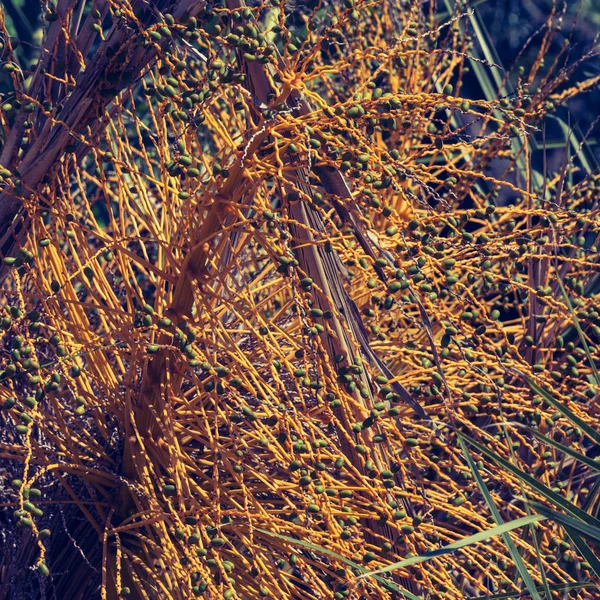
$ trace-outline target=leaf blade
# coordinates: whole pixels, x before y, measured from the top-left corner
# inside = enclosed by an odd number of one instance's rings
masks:
[[[529,427],[525,427],[526,430],[541,441],[570,456],[576,460],[584,464],[595,471],[600,472],[600,463],[550,438],[542,434],[538,431]]]
[[[539,503],[533,502],[530,504],[538,513],[542,514],[548,518],[554,520],[562,526],[570,528],[585,536],[590,538],[597,543],[600,543],[600,527],[595,527],[572,517],[565,515],[554,510]]]
[[[526,381],[530,388],[543,398],[571,422],[576,425],[592,439],[596,442],[600,444],[600,434],[574,413],[570,409],[560,402],[554,399],[551,395],[538,385],[530,378],[522,372],[514,367],[510,367],[509,369],[516,373]]]
[[[315,544],[287,536],[261,529],[255,527],[255,531],[268,535],[277,539],[318,552],[322,553],[337,559],[352,567],[364,572],[369,572],[363,566],[353,561],[326,548],[323,548]],[[423,600],[410,592],[380,577],[376,576],[374,578],[391,590],[402,594],[410,600]]]
[[[444,547],[427,552],[418,556],[411,557],[375,571],[368,572],[358,577],[360,579],[377,575],[422,562],[447,554],[452,553],[462,548],[491,538],[538,521],[546,519],[541,515],[532,515],[517,519],[477,533],[457,541]]]
[[[498,525],[502,525],[504,521],[479,471],[470,454],[466,445],[462,439],[458,438],[459,443],[469,467],[486,502],[495,521]],[[522,579],[529,593],[534,600],[541,600],[533,580],[516,546],[507,532],[501,534],[504,541]]]
[[[587,523],[595,527],[600,527],[600,521],[554,492],[531,476],[525,473],[497,454],[462,432],[457,432],[457,435],[462,438],[484,455],[493,460],[534,489],[555,506],[558,506],[570,515]]]

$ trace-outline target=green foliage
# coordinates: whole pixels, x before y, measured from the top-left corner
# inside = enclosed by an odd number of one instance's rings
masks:
[[[583,599],[598,576],[597,476],[600,315],[597,278],[600,180],[573,139],[560,168],[538,161],[547,123],[560,123],[561,107],[599,83],[596,74],[572,83],[570,79],[592,54],[571,60],[566,44],[553,65],[543,61],[557,34],[555,9],[537,38],[530,69],[510,69],[503,81],[475,15],[414,2],[269,3],[115,0],[99,3],[64,0],[23,23],[2,19],[0,232],[2,295],[0,299],[0,474],[13,484],[2,488],[0,595],[108,598],[346,598],[509,598],[524,594],[547,600],[569,589]]]

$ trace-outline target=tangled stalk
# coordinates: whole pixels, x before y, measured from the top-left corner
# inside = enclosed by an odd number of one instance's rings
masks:
[[[39,60],[29,71],[2,21],[2,69],[11,89],[2,98],[0,221],[3,225],[0,342],[0,503],[0,593],[3,597],[120,598],[388,598],[561,597],[593,598],[599,572],[597,563],[599,418],[598,196],[600,177],[567,156],[556,174],[534,165],[536,139],[560,106],[597,85],[600,75],[572,84],[572,74],[595,50],[573,61],[565,44],[551,65],[543,61],[557,34],[564,9],[555,8],[533,41],[540,50],[527,68],[505,74],[515,92],[484,99],[463,98],[472,63],[491,70],[499,67],[474,56],[475,42],[468,32],[469,8],[458,2],[455,16],[439,24],[435,3],[349,0],[294,9],[277,0],[252,4],[121,0],[61,0],[47,10]],[[494,534],[477,543],[460,542],[488,529]]]

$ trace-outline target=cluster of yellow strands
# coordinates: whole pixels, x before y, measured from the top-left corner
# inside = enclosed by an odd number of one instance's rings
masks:
[[[406,590],[417,597],[459,599],[522,589],[506,545],[500,537],[373,579],[356,575],[453,542],[495,524],[456,438],[462,431],[580,506],[589,498],[591,476],[519,427],[527,423],[584,453],[589,447],[567,419],[530,390],[525,374],[586,421],[598,420],[597,384],[578,335],[557,341],[577,321],[590,356],[596,356],[595,307],[592,289],[597,251],[590,240],[597,228],[597,178],[567,189],[563,174],[549,175],[543,188],[514,176],[519,167],[531,176],[529,141],[545,113],[595,82],[557,90],[566,69],[551,77],[541,71],[541,58],[555,32],[553,18],[542,38],[540,55],[508,103],[459,97],[470,45],[462,17],[442,27],[415,2],[359,2],[306,14],[310,27],[304,43],[288,38],[283,6],[260,5],[243,13],[244,6],[231,0],[207,16],[201,3],[180,3],[179,12],[121,40],[125,57],[144,48],[157,63],[113,99],[99,121],[76,128],[32,98],[45,132],[64,130],[76,151],[61,152],[35,188],[29,189],[17,159],[3,190],[24,204],[16,263],[4,267],[3,303],[0,459],[7,485],[2,502],[19,519],[3,527],[12,547],[1,565],[5,585],[53,586],[66,598],[90,597],[99,586],[102,598],[184,599],[203,594],[211,598],[391,598]],[[547,521],[512,538],[536,585],[587,582],[585,559],[555,539],[561,530]],[[523,497],[538,498],[512,474],[487,461],[478,467],[505,521],[527,515]],[[114,22],[95,52],[110,40],[122,18],[135,30],[141,3],[100,3]],[[250,56],[231,34],[262,50],[283,37],[283,49]],[[57,23],[67,40],[74,36],[69,2]],[[58,89],[68,99],[78,88],[67,80]],[[495,206],[495,199],[508,191],[514,204]],[[7,140],[14,122],[3,112]],[[39,502],[26,494],[33,487],[43,492]],[[26,511],[30,499],[44,515]],[[563,280],[572,305],[560,293]]]

